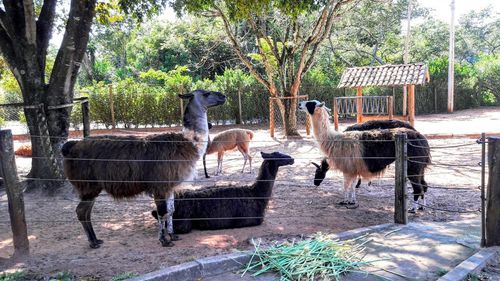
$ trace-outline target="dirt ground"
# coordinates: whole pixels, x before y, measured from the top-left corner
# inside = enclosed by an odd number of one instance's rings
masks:
[[[477,274],[475,274],[469,277],[468,281],[491,281],[500,280],[500,254],[498,251],[496,255],[491,261],[490,261],[486,267]]]
[[[105,280],[124,272],[145,273],[198,258],[242,250],[251,249],[250,239],[260,237],[271,240],[319,232],[334,233],[370,225],[393,222],[394,189],[393,164],[385,175],[375,180],[369,188],[365,182],[358,190],[359,208],[347,209],[336,204],[341,198],[342,177],[330,171],[323,185],[317,188],[311,183],[315,169],[309,162],[319,161],[321,157],[312,138],[285,140],[279,137],[271,139],[265,129],[252,128],[256,134],[251,146],[251,152],[254,157],[253,173],[240,173],[243,160],[239,152],[228,153],[224,161],[224,175],[205,179],[203,175],[201,161],[198,170],[200,177],[195,183],[187,184],[182,188],[198,188],[202,186],[233,184],[249,185],[253,183],[262,162],[259,152],[281,151],[295,157],[295,165],[280,168],[264,223],[255,227],[210,231],[195,231],[185,235],[171,248],[162,248],[157,239],[156,223],[149,213],[154,208],[150,197],[144,196],[129,200],[115,201],[104,193],[99,197],[93,209],[93,221],[97,236],[105,241],[99,250],[89,249],[83,229],[78,222],[74,211],[78,201],[70,185],[58,197],[45,197],[35,193],[24,194],[31,255],[28,260],[16,261],[9,259],[13,252],[12,236],[9,223],[7,198],[4,190],[0,190],[0,272],[22,269],[36,275],[47,276],[59,272],[65,272],[78,277],[101,278]],[[480,173],[481,147],[471,138],[456,138],[452,139],[430,139],[433,164],[426,172],[426,179],[431,187],[427,196],[427,202],[430,207],[424,211],[409,215],[410,221],[448,221],[475,218],[479,219],[480,197]],[[466,111],[460,120],[476,120],[482,124],[489,121],[490,132],[500,132],[499,121],[500,109],[482,109],[474,112]],[[448,124],[451,115],[436,116],[430,114],[428,122],[417,123],[417,128],[424,133],[434,134],[439,124]],[[31,159],[17,157],[19,175],[23,176],[28,172]],[[211,174],[216,168],[216,155],[209,155],[206,160]],[[466,133],[480,133],[465,125],[461,124]],[[441,125],[443,134],[448,132],[448,127]],[[485,116],[483,120],[477,119],[481,114]],[[214,133],[222,129],[215,127]]]

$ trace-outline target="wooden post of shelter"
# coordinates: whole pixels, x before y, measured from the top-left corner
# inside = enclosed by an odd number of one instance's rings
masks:
[[[12,134],[11,130],[0,130],[0,167],[6,190],[8,201],[8,208],[10,217],[14,248],[14,256],[17,257],[29,255],[29,244],[25,214],[23,192],[18,180],[15,159]]]
[[[357,119],[357,123],[362,123],[363,118],[362,93],[362,87],[357,87],[356,90],[356,103]]]
[[[407,99],[408,85],[405,85],[404,88],[403,94],[402,99],[403,97],[402,104],[402,116],[405,117],[407,116]]]
[[[338,131],[339,129],[339,114],[337,106],[337,100],[335,97],[333,100],[333,111],[334,123],[334,127],[335,131]]]
[[[391,96],[387,96],[387,104],[388,118],[389,120],[393,120],[394,119],[393,110],[393,97]]]
[[[116,125],[115,120],[114,107],[113,90],[113,86],[111,83],[109,86],[109,95],[110,105],[111,117],[111,121],[112,129],[115,129]]]
[[[274,111],[273,104],[273,99],[271,96],[269,100],[269,104],[270,122],[270,126],[269,124],[270,135],[273,139],[274,136],[275,128]]]
[[[83,130],[83,134],[84,138],[91,136],[90,135],[90,125],[89,102],[88,98],[84,99],[83,99],[81,103],[82,116]]]
[[[408,224],[407,205],[407,199],[406,194],[407,190],[406,186],[407,170],[407,146],[406,142],[407,136],[403,132],[402,134],[398,133],[395,140],[395,158],[395,197],[394,218],[394,222],[398,224]]]
[[[393,86],[393,95],[392,99],[387,100],[388,106],[387,116],[389,120],[394,118],[394,87],[402,86],[404,90],[403,94],[402,115],[403,118],[395,117],[398,119],[404,119],[414,125],[415,119],[415,85],[423,85],[430,80],[428,68],[424,63],[413,63],[409,64],[356,67],[347,68],[342,75],[337,88],[356,88],[356,97],[350,98],[350,100],[356,99],[357,115],[357,123],[363,122],[363,119],[381,119],[380,116],[363,118],[363,105],[367,102],[363,102],[362,93],[362,87],[371,86],[369,87],[377,86],[384,87]],[[343,112],[338,113],[343,115]]]
[[[408,120],[412,126],[414,126],[415,120],[415,85],[409,85],[408,88]]]
[[[488,177],[487,192],[486,221],[486,236],[485,247],[500,246],[500,169],[500,137],[488,137]]]

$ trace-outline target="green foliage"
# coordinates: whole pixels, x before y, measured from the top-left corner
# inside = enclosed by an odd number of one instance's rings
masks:
[[[126,127],[126,128],[144,126],[171,125],[180,123],[180,103],[177,97],[177,92],[170,91],[162,85],[137,82],[130,78],[114,83],[112,92],[114,109],[115,122],[119,125]],[[89,98],[90,116],[92,122],[103,124],[109,128],[112,124],[110,102],[109,86],[100,81],[81,90],[87,93]],[[78,121],[81,117],[75,116],[74,119]]]
[[[480,61],[476,65],[477,72],[478,88],[480,92],[482,104],[487,105],[500,105],[500,79],[499,81],[500,73],[500,55],[484,56],[480,57]]]
[[[16,271],[18,272],[10,273],[4,273],[0,274],[0,281],[14,281],[25,280],[26,274],[25,272],[21,271]]]
[[[316,11],[325,4],[325,1],[312,0],[292,1],[278,0],[274,1],[270,0],[178,0],[174,2],[174,7],[179,11],[186,10],[190,12],[199,12],[209,10],[214,8],[217,6],[225,6],[231,19],[236,20],[247,18],[250,14],[264,14],[273,10],[277,10],[284,14],[292,17],[296,17],[307,12]]]
[[[48,281],[73,281],[74,279],[74,278],[70,273],[66,272],[59,272],[54,275],[48,278]]]
[[[134,277],[138,275],[137,273],[133,272],[126,272],[117,275],[111,278],[109,281],[120,281],[129,279]]]

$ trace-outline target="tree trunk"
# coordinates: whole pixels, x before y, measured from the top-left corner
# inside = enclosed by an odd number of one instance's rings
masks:
[[[3,1],[4,6],[0,8],[0,52],[8,63],[21,89],[25,106],[24,110],[31,137],[33,157],[30,177],[35,178],[30,184],[28,188],[39,187],[50,193],[55,193],[61,185],[63,176],[62,167],[61,146],[68,136],[71,107],[64,106],[72,102],[73,90],[80,65],[87,46],[91,24],[94,16],[96,0],[72,0],[66,24],[64,37],[54,63],[50,76],[50,82],[46,81],[45,65],[48,45],[52,32],[56,10],[56,0],[44,0],[38,19],[30,1],[25,1],[23,6],[14,1]]]
[[[296,98],[288,98],[284,99],[277,99],[276,101],[281,117],[284,126],[285,136],[300,136],[297,129],[297,115],[296,117],[297,107],[298,103]]]
[[[297,130],[297,117],[296,113],[297,109],[297,101],[296,97],[291,99],[286,99],[284,103],[285,105],[284,109],[285,111],[284,116],[285,114],[285,119],[284,119],[286,130],[286,135],[289,136],[300,136],[300,135]]]

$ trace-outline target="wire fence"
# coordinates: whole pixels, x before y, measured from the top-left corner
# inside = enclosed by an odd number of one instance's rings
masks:
[[[174,218],[174,223],[180,221],[197,221],[259,219],[281,221],[284,225],[292,219],[303,218],[314,220],[330,219],[335,208],[352,208],[353,206],[341,206],[334,204],[344,198],[340,188],[343,178],[337,174],[328,176],[318,188],[312,186],[315,168],[310,165],[310,161],[318,161],[322,159],[321,155],[314,150],[316,145],[312,139],[299,139],[291,141],[280,141],[259,138],[252,141],[252,157],[259,160],[258,151],[280,150],[296,159],[293,166],[280,168],[276,179],[255,178],[258,174],[232,174],[230,173],[240,169],[243,159],[239,154],[230,154],[224,159],[224,163],[230,174],[210,179],[202,177],[184,181],[184,188],[200,189],[229,186],[247,187],[258,182],[272,182],[275,186],[273,193],[267,196],[246,194],[239,196],[230,195],[205,198],[175,198],[179,201],[212,201],[223,206],[244,200],[251,201],[266,201],[266,212],[263,216],[247,215],[208,217]],[[442,217],[481,213],[479,189],[482,165],[481,142],[470,140],[435,140],[429,148],[433,159],[427,169],[422,175],[406,175],[408,186],[421,184],[414,179],[425,175],[429,188],[425,194],[426,204],[419,202],[414,203],[425,208],[427,214],[431,213]],[[112,195],[105,193],[99,196],[95,206],[93,222],[118,224],[128,222],[139,224],[149,220],[152,224],[155,220],[149,215],[149,211],[155,209],[154,199],[143,196],[134,199],[115,201]],[[79,222],[74,213],[74,208],[81,201],[71,194],[64,197],[49,198],[29,196],[24,202],[25,207],[30,211],[26,219],[27,224],[51,225],[57,223],[65,225]],[[390,213],[391,200],[394,196],[395,175],[399,172],[390,166],[386,173],[372,179],[373,183],[367,187],[365,179],[361,188],[356,190],[359,206],[379,206],[386,204],[389,208],[386,212]],[[163,159],[159,154],[152,158],[137,158],[127,153],[118,158],[102,157],[69,157],[65,161],[74,161],[83,167],[94,165],[99,162],[115,169],[121,165],[152,165],[165,163],[170,164],[187,160],[177,159]],[[151,175],[140,178],[132,179],[118,175],[109,179],[83,178],[72,179],[72,183],[115,184],[175,184],[179,182]],[[328,157],[332,160],[350,159],[392,161],[398,157],[369,157],[335,156]],[[48,179],[20,176],[23,183],[32,182],[58,181],[70,185],[66,179]],[[6,211],[0,217],[0,229],[10,224]],[[418,157],[410,155],[407,159],[408,163],[423,163]],[[404,197],[412,203],[414,193],[410,187]],[[214,156],[213,159],[207,158],[208,168],[213,169],[217,164]],[[8,201],[5,197],[0,197],[0,208],[6,208]],[[17,157],[24,162],[44,157]],[[145,141],[140,139],[129,139],[123,140],[113,139],[112,141],[124,141],[128,142]],[[105,137],[95,136],[94,140],[111,140]],[[270,161],[280,161],[281,157],[266,159]],[[301,207],[299,211],[291,211],[299,205],[308,207]],[[378,143],[395,142],[385,140]],[[407,146],[415,145],[408,141]],[[362,144],[364,140],[356,140]],[[456,202],[449,198],[457,198]],[[160,141],[167,144],[171,142]]]

